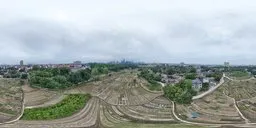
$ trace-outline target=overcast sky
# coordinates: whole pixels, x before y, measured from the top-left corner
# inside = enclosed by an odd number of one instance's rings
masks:
[[[190,63],[215,64],[221,64],[225,61],[229,61],[232,64],[256,64],[256,0],[0,0],[0,63],[18,63],[21,59],[28,63],[65,63],[80,60],[84,62],[101,61],[103,62],[124,59],[148,62],[160,62],[177,63],[181,62]]]

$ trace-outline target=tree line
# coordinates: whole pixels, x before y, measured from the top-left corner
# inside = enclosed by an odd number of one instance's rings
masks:
[[[134,69],[138,67],[137,65],[132,63],[124,64],[113,64],[97,63],[89,63],[89,64],[92,69],[92,75],[95,75],[106,74],[110,72],[117,72],[121,70],[128,69]]]
[[[33,69],[33,70],[29,72],[29,81],[30,85],[45,88],[55,89],[62,88],[66,88],[77,84],[81,82],[88,81],[91,77],[91,70],[89,69],[83,69],[76,72],[70,72],[72,71],[68,68],[64,67],[60,68],[47,68]]]

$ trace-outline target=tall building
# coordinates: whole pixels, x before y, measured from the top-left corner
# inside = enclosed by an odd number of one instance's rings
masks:
[[[74,61],[73,63],[73,67],[76,68],[81,68],[82,66],[82,62],[80,61]]]
[[[224,62],[224,66],[227,67],[231,66],[230,65],[230,63],[228,62]]]
[[[83,63],[80,61],[74,61],[73,64],[77,65],[81,65]]]
[[[23,66],[24,65],[24,61],[22,59],[20,62],[20,66]]]
[[[185,64],[186,63],[182,62],[181,61],[180,66],[185,66]]]

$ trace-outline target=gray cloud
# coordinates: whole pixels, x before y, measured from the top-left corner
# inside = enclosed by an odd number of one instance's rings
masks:
[[[125,58],[136,61],[157,62],[165,62],[178,63],[182,61],[190,63],[222,64],[225,60],[235,64],[256,64],[255,51],[255,36],[256,31],[254,14],[256,5],[254,1],[250,0],[242,2],[231,0],[214,0],[215,4],[201,0],[196,0],[192,2],[188,0],[172,1],[173,0],[149,1],[142,0],[136,1],[130,0],[121,2],[116,0],[112,0],[107,2],[98,0],[92,2],[76,0],[71,2],[66,0],[58,1],[38,1],[26,0],[24,1],[12,0],[0,5],[0,16],[2,20],[0,22],[0,63],[17,63],[19,59],[23,59],[29,63],[52,63],[71,62],[75,60],[81,60],[85,62],[94,61],[105,61],[118,60]]]

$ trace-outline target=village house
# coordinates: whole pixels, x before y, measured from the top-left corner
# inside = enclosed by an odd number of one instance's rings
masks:
[[[210,83],[210,79],[206,77],[207,78],[203,78],[202,80],[202,83]]]
[[[201,89],[203,84],[201,80],[197,78],[198,79],[192,80],[192,86],[196,91],[197,89],[197,91]]]
[[[168,84],[176,84],[180,82],[182,79],[183,81],[183,77],[178,75],[171,75],[161,74],[161,82]]]

